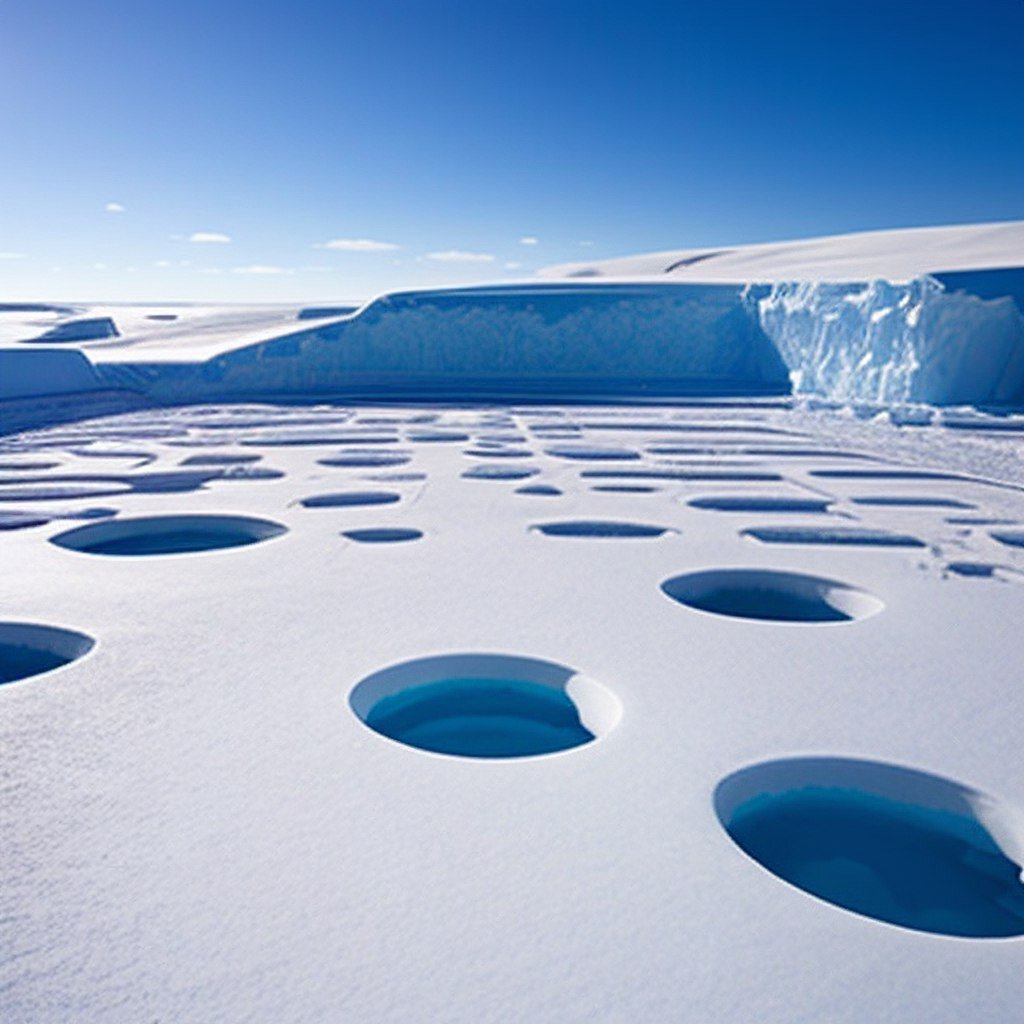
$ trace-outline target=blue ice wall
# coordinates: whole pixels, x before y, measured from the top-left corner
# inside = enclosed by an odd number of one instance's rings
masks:
[[[841,401],[862,401],[889,404],[907,403],[997,405],[1012,408],[1024,407],[1024,268],[1006,268],[924,276],[906,283],[879,281],[846,284],[799,282],[752,286],[747,293],[761,325],[778,349],[790,372],[794,391]]]
[[[112,363],[96,367],[105,387],[129,387],[159,401],[226,400],[247,397],[457,400],[581,400],[804,393],[842,402],[960,404],[1024,409],[1024,268],[933,274],[905,282],[785,282],[744,286],[689,283],[546,284],[399,293],[386,296],[353,313],[199,363]]]
[[[110,385],[139,387],[158,400],[228,399],[245,396],[336,396],[377,399],[582,399],[608,397],[667,397],[677,395],[756,395],[789,393],[789,370],[766,335],[741,286],[680,284],[589,286],[521,286],[400,293],[381,298],[354,315],[218,356],[203,364],[101,365],[100,372]]]

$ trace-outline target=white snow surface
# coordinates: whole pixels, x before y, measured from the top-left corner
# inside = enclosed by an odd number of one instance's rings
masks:
[[[1024,420],[993,420],[962,410],[910,427],[775,402],[630,408],[192,406],[76,423],[2,439],[3,510],[69,515],[103,504],[122,516],[211,511],[261,516],[289,527],[287,535],[239,550],[148,558],[89,556],[47,543],[68,521],[1,533],[3,620],[65,626],[97,638],[93,652],[63,669],[0,687],[4,755],[0,905],[0,1019],[11,1024],[148,1021],[558,1022],[691,1021],[780,1024],[1012,1021],[1024,997],[1020,940],[967,940],[910,931],[840,910],[782,882],[743,854],[724,833],[711,804],[716,785],[742,766],[791,755],[853,756],[914,767],[972,786],[1008,807],[1024,807],[1019,634],[1024,608],[1024,550],[999,543],[985,523],[950,523],[956,515],[1024,521]],[[409,659],[469,651],[546,658],[602,683],[623,703],[621,724],[596,742],[551,757],[491,762],[424,754],[369,731],[347,704],[353,686],[376,671]],[[684,572],[731,566],[816,573],[866,590],[886,606],[866,620],[814,627],[720,617],[682,607],[660,592],[660,582]],[[700,495],[766,493],[832,499],[830,513],[786,515],[784,525],[853,525],[912,533],[926,544],[917,549],[757,543],[741,531],[782,521],[780,514],[707,511],[686,504]],[[465,478],[481,442],[530,449],[529,457],[492,460],[539,470],[528,482],[557,486],[554,498],[516,494],[519,482]],[[717,474],[746,469],[778,474],[774,482],[651,478],[654,492],[597,492],[587,472],[635,469]],[[284,474],[274,480],[214,475],[199,489],[169,490],[188,456],[254,456]],[[601,518],[671,526],[655,540],[547,538],[529,527],[544,522]],[[12,501],[9,492],[57,477],[122,481],[120,492],[104,498]],[[308,495],[367,488],[393,490],[401,501],[385,507],[304,509]],[[550,455],[552,426],[574,444],[634,450],[640,458],[615,464]],[[354,447],[409,453],[396,469],[332,468],[317,461]],[[420,528],[423,539],[396,545],[352,544],[340,531],[382,525]],[[834,478],[820,472],[914,465],[946,474],[942,479]],[[866,496],[938,496],[977,506],[973,511],[858,504]],[[967,560],[993,566],[991,578],[958,577],[948,565]],[[470,435],[465,443],[415,440],[438,429]],[[343,444],[354,431],[377,443]]]
[[[570,277],[649,278],[669,274],[673,279],[712,283],[767,283],[781,281],[816,281],[851,282],[883,279],[901,283],[936,272],[1024,266],[1024,220],[988,223],[861,232],[781,242],[671,250],[606,260],[562,264],[540,271],[540,277],[559,279]]]

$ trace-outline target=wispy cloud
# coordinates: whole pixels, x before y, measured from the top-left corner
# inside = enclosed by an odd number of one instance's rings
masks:
[[[105,271],[108,269],[107,264],[100,262],[92,264],[92,269],[98,271]]]
[[[522,265],[518,262],[512,261],[508,261],[504,263],[504,269],[513,270],[520,269]]]
[[[194,232],[189,236],[188,241],[194,243],[227,243],[231,242],[231,238],[227,234],[216,232]]]
[[[253,264],[253,265],[235,267],[232,272],[238,274],[271,276],[272,275],[281,275],[295,273],[292,268],[270,265]]]
[[[426,259],[448,263],[492,263],[495,259],[494,254],[457,250],[427,253]]]
[[[109,202],[104,206],[105,212],[118,214],[125,212],[125,207],[121,204],[117,202]]]
[[[318,243],[313,247],[317,248],[338,251],[366,253],[392,251],[400,248],[398,244],[364,238],[360,239],[337,238],[323,243]]]
[[[5,260],[17,260],[26,258],[26,254],[19,252],[8,252],[0,252],[0,259]]]
[[[162,268],[166,268],[171,266],[171,262],[168,260],[157,260],[154,264],[155,267]]]
[[[581,240],[578,244],[582,247],[590,247],[594,245],[594,242],[591,240]]]
[[[519,239],[519,244],[526,246],[534,246],[538,244],[539,240],[537,237],[531,236],[524,236]]]

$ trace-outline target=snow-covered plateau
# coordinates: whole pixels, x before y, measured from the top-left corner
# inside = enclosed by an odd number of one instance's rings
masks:
[[[228,404],[144,410],[12,434],[0,446],[3,750],[0,1018],[6,1022],[241,1021],[507,1022],[718,1021],[726,1022],[1011,1021],[1024,995],[1019,936],[1024,932],[1024,751],[1015,726],[1024,714],[1017,635],[1024,611],[1024,421],[958,414],[917,427],[764,399],[657,405],[391,406]]]
[[[1024,995],[1024,743],[1019,631],[1024,611],[1024,224],[1005,224],[652,256],[554,269],[538,282],[388,294],[360,305],[218,307],[27,303],[0,305],[0,722],[4,747],[0,817],[0,1021],[6,1024],[139,1021],[610,1024],[621,1021],[798,1024],[1016,1022]]]

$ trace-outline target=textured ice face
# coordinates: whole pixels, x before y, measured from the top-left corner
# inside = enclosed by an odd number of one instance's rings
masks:
[[[992,402],[1019,404],[1024,395],[1024,318],[1011,296],[986,299],[961,290],[952,290],[928,275],[902,284],[884,281],[856,284],[790,282],[749,289],[748,294],[757,309],[761,327],[774,342],[788,367],[795,392],[826,397],[840,402],[861,401],[894,404],[913,402],[982,404]]]

